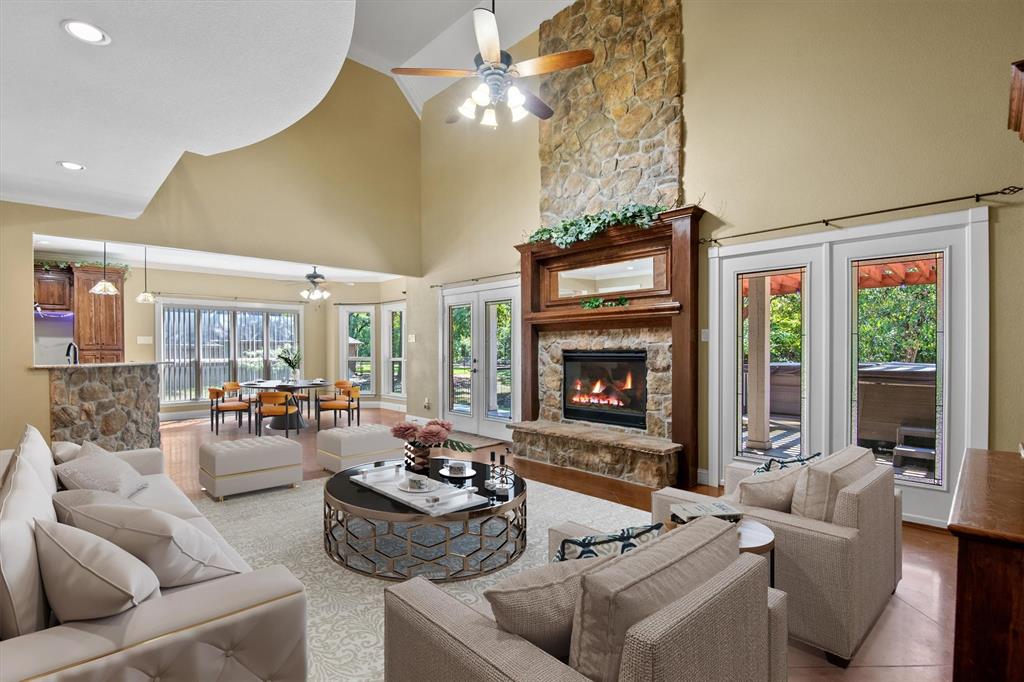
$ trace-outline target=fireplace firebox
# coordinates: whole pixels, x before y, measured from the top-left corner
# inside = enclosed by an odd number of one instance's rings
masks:
[[[645,429],[647,408],[646,369],[647,351],[623,350],[602,350],[598,351],[563,351],[563,414],[564,418]]]

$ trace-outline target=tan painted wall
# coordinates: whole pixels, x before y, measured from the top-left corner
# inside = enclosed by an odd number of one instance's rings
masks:
[[[421,128],[422,278],[408,278],[408,333],[416,335],[416,343],[408,343],[409,371],[408,410],[419,416],[438,416],[438,311],[440,290],[429,285],[518,271],[519,257],[513,246],[539,225],[540,169],[538,159],[538,122],[533,116],[495,131],[465,120],[450,125],[443,122],[471,92],[474,82],[465,79],[425,103]],[[514,58],[522,59],[537,55],[536,33],[510,48]],[[422,405],[427,398],[432,406],[428,410]]]
[[[9,392],[0,393],[0,445],[5,447],[17,440],[26,421],[48,431],[47,374],[32,370],[32,233],[148,244],[413,275],[420,275],[419,220],[419,122],[391,78],[348,60],[329,94],[309,115],[279,134],[255,145],[212,157],[184,154],[146,211],[136,221],[4,202],[0,207],[0,385],[19,387],[16,398]]]
[[[1017,2],[953,3],[899,2],[684,2],[685,121],[684,186],[686,201],[699,202],[713,215],[702,221],[702,234],[719,236],[756,229],[1024,184],[1024,147],[1006,127],[1010,62],[1024,57],[1024,4]],[[991,314],[990,447],[1012,449],[1024,435],[1024,402],[1020,399],[1024,376],[1024,311],[1019,292],[1019,268],[1024,259],[1024,200],[996,201],[991,211]],[[701,344],[701,396],[707,396],[707,347]],[[707,443],[706,400],[701,400],[701,443]],[[707,327],[706,293],[700,313],[701,327]],[[927,212],[954,210],[962,206],[951,204]],[[897,214],[872,218],[870,222],[901,217]],[[701,467],[707,464],[706,448],[701,454]]]

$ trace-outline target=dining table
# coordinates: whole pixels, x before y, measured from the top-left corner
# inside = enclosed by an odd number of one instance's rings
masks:
[[[240,383],[242,388],[249,391],[282,391],[292,394],[289,399],[289,403],[296,406],[296,411],[286,415],[275,416],[270,419],[269,428],[276,430],[297,430],[308,427],[308,423],[303,417],[301,408],[294,396],[294,392],[303,390],[312,391],[329,386],[328,382],[323,379],[280,379],[249,381]],[[315,399],[310,394],[310,400]]]

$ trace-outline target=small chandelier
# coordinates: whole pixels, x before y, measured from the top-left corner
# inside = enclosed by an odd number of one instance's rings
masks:
[[[119,294],[118,290],[114,284],[107,280],[107,243],[103,242],[103,274],[102,279],[89,290],[91,294],[115,296]]]
[[[306,274],[305,278],[309,283],[309,287],[298,292],[304,300],[313,301],[325,300],[330,297],[331,292],[325,289],[321,289],[320,285],[324,283],[326,277],[322,274],[317,272],[316,266],[313,266],[313,272]]]
[[[144,245],[144,289],[135,299],[136,302],[146,304],[155,304],[155,297],[153,293],[148,290],[148,249]]]

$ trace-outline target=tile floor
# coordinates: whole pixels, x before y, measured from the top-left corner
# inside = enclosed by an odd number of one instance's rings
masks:
[[[903,540],[903,578],[894,596],[846,671],[828,664],[823,654],[799,643],[791,643],[789,650],[790,680],[861,680],[875,682],[910,680],[925,682],[951,679],[956,559],[956,540],[946,532],[905,525]],[[522,476],[643,509],[649,509],[650,490],[644,487],[589,474],[524,460],[514,460],[513,464]],[[195,498],[204,494],[198,484],[198,450],[201,444],[215,439],[205,418],[163,423],[161,433],[168,473],[187,494]],[[304,449],[304,477],[308,479],[328,476],[315,462],[315,429],[307,429],[296,436]],[[400,413],[384,410],[364,409],[362,422],[391,424],[403,418]],[[244,426],[240,430],[230,423],[221,428],[220,438],[232,439],[250,437]],[[473,454],[473,459],[485,461],[492,447],[484,447]],[[701,486],[697,490],[706,494],[717,494],[718,489]]]

